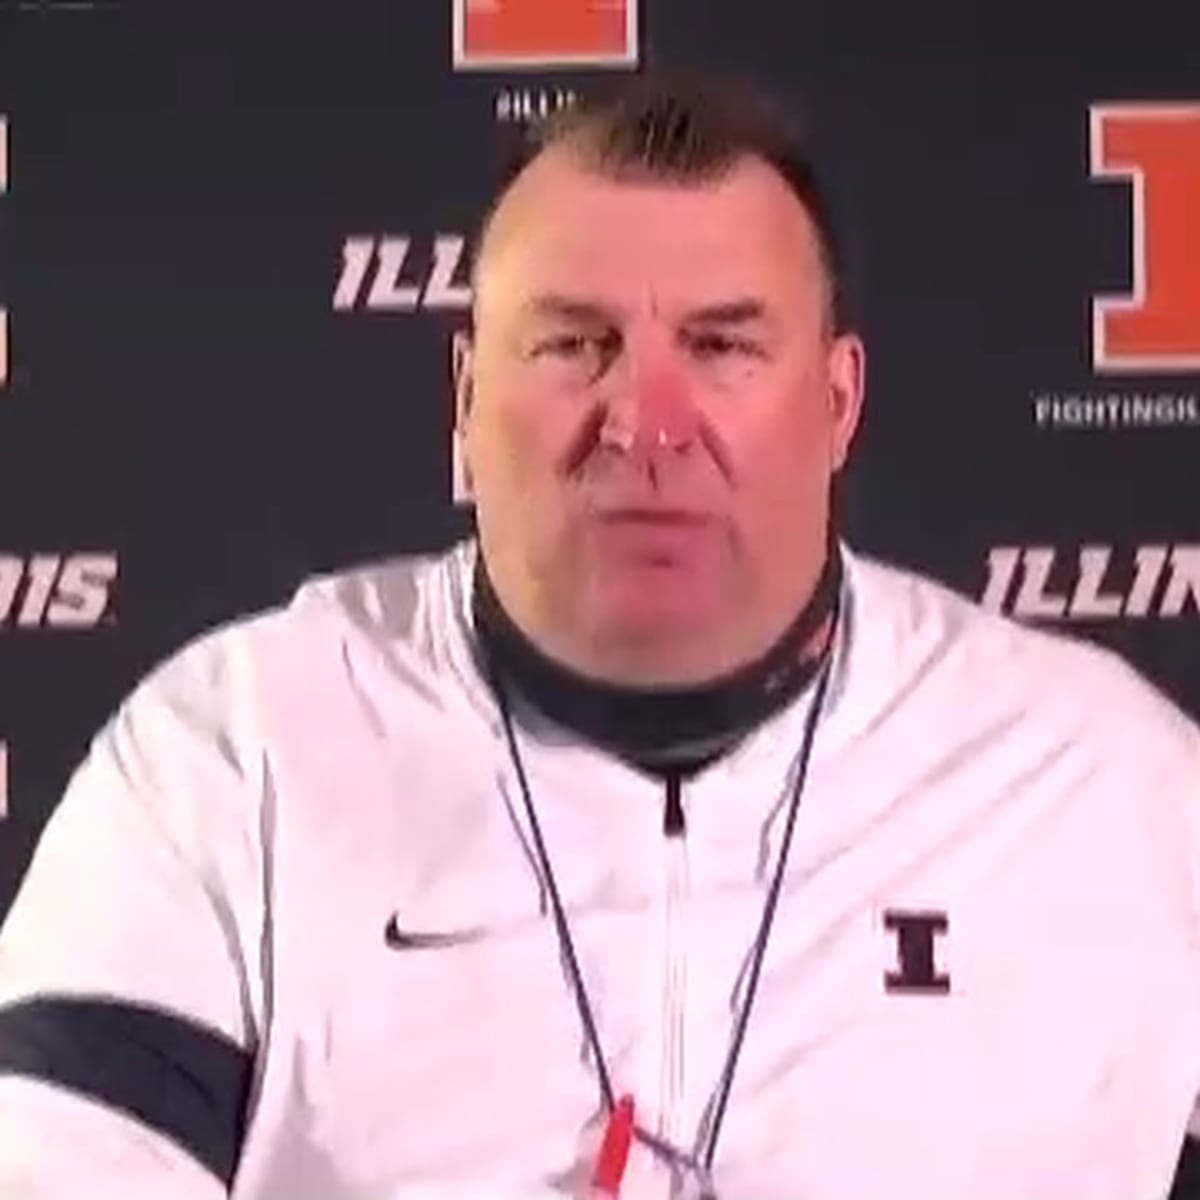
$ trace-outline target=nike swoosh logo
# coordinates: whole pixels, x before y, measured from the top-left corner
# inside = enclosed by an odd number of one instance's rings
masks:
[[[485,931],[477,929],[445,932],[417,931],[402,929],[397,921],[397,915],[393,914],[389,919],[384,929],[384,942],[390,948],[396,950],[442,948],[482,940]]]

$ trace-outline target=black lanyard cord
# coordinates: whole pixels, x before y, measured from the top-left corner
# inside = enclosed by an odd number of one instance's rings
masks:
[[[637,1138],[661,1156],[698,1172],[705,1184],[705,1195],[711,1195],[709,1180],[740,1054],[743,1046],[781,890],[818,724],[829,684],[839,624],[839,605],[835,605],[828,640],[824,649],[804,727],[779,854],[754,941],[745,995],[739,1010],[707,1130],[697,1140],[706,1144],[702,1154],[687,1155],[645,1130],[635,1130]],[[517,742],[508,693],[490,660],[487,665],[498,704],[510,759],[516,773],[539,864],[551,903],[560,950],[564,958],[578,1011],[595,1064],[602,1098],[608,1114],[615,1109],[616,1099],[586,987]]]
[[[497,696],[510,759],[515,770],[534,841],[539,864],[550,899],[561,952],[565,958],[578,1009],[595,1063],[604,1104],[609,1114],[614,1110],[616,1101],[588,997],[548,852],[534,806],[531,791],[517,743],[507,692],[496,673],[492,671],[492,684]]]
[[[779,856],[763,909],[759,929],[756,935],[745,996],[735,1026],[708,1132],[706,1149],[700,1159],[706,1172],[711,1174],[717,1141],[726,1111],[736,1069],[745,1037],[781,890],[805,781],[815,739],[815,733],[831,674],[832,654],[830,650],[818,676],[812,702],[806,718]],[[830,648],[834,640],[831,632]]]

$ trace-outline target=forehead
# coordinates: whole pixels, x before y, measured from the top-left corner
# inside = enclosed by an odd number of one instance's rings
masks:
[[[556,148],[541,155],[518,177],[497,208],[482,248],[476,283],[477,304],[481,311],[519,307],[533,292],[585,293],[618,306],[632,306],[645,296],[666,307],[752,295],[778,307],[819,304],[825,289],[816,230],[805,208],[780,175],[765,161],[747,157],[716,178],[682,182],[640,176],[615,178],[588,167],[567,149]]]

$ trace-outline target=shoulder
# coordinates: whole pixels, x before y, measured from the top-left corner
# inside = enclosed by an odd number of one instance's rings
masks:
[[[166,749],[205,744],[240,769],[260,744],[267,699],[297,689],[318,692],[323,682],[344,673],[347,656],[356,655],[388,660],[393,678],[436,669],[437,642],[447,640],[471,564],[472,547],[462,544],[430,555],[392,557],[306,578],[281,604],[218,624],[195,636],[155,664],[126,695],[104,731],[124,730],[142,742]]]
[[[863,632],[875,648],[875,655],[902,676],[935,678],[957,693],[963,706],[1004,708],[1115,750],[1158,753],[1195,769],[1200,748],[1200,727],[1156,684],[1115,651],[1060,627],[1037,627],[986,609],[976,601],[920,572],[866,556],[853,555],[850,574],[861,597],[862,619],[875,627]]]

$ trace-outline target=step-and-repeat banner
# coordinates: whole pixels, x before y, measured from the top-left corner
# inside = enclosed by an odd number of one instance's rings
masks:
[[[846,489],[846,533],[857,548],[925,570],[990,607],[1114,646],[1196,715],[1200,707],[1200,7],[1193,1],[896,4],[895,0],[435,0],[279,5],[145,5],[127,0],[6,0],[0,7],[0,914],[8,905],[46,818],[91,734],[140,675],[203,628],[284,599],[305,575],[383,555],[443,546],[471,528],[455,482],[448,344],[470,300],[465,270],[475,226],[507,142],[520,125],[621,74],[656,66],[716,69],[751,76],[803,111],[849,230],[854,307],[869,346],[867,417]]]

